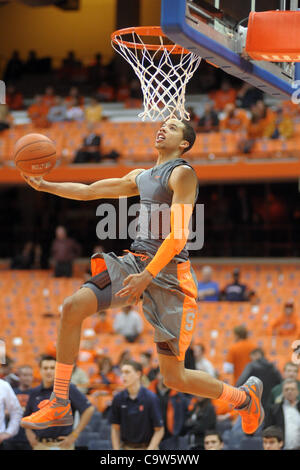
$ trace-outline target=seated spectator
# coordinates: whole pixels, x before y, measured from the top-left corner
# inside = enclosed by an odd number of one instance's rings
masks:
[[[126,76],[121,76],[119,82],[117,86],[116,99],[116,101],[121,102],[126,102],[126,101],[130,96],[130,87],[127,80]]]
[[[96,123],[101,121],[102,119],[102,107],[97,98],[90,98],[90,102],[89,103],[85,108],[85,118],[88,123]]]
[[[132,306],[124,306],[122,311],[117,314],[114,321],[113,328],[116,333],[124,336],[128,342],[134,342],[139,336],[143,330],[143,321],[141,317],[137,311],[132,308]]]
[[[50,108],[53,106],[54,106],[56,96],[55,95],[55,91],[53,86],[48,86],[45,91],[45,93],[46,94],[42,95],[42,103],[46,105],[49,109]]]
[[[96,385],[102,385],[109,390],[111,386],[118,385],[122,384],[121,383],[120,377],[114,372],[113,365],[111,358],[107,356],[102,356],[96,360],[98,367],[98,371],[90,377],[90,382],[92,389]]]
[[[48,114],[49,108],[43,103],[42,98],[40,95],[36,95],[33,104],[29,107],[27,111],[28,115],[32,122],[35,127],[42,128],[49,127],[50,124],[47,118]]]
[[[212,268],[209,266],[204,266],[202,269],[202,280],[198,281],[198,300],[203,301],[215,301],[219,300],[219,284],[215,281],[212,280],[212,276],[213,272]]]
[[[86,370],[85,366],[88,364],[95,364],[96,359],[98,354],[97,349],[97,338],[93,329],[85,329],[82,335],[82,338],[80,342],[80,347],[77,360],[77,365],[85,370]]]
[[[10,357],[6,355],[6,356],[3,363],[0,363],[0,378],[9,383],[12,388],[15,388],[19,386],[20,380],[18,376],[15,373],[13,368],[14,360]]]
[[[300,445],[300,407],[298,387],[297,381],[292,379],[285,379],[283,383],[283,398],[282,402],[273,405],[267,410],[264,423],[264,428],[268,428],[270,426],[277,426],[282,429],[283,433],[284,449],[287,450],[297,449]]]
[[[104,82],[98,87],[97,92],[97,96],[100,102],[110,102],[114,100],[115,94],[114,88],[106,82]]]
[[[83,145],[76,153],[73,163],[99,163],[103,157],[101,151],[101,136],[92,132],[87,136],[83,139]]]
[[[47,118],[51,123],[56,122],[61,122],[66,120],[66,113],[67,109],[66,105],[61,97],[57,96],[58,97],[55,97],[53,105],[50,107]]]
[[[121,371],[122,367],[127,361],[131,361],[133,359],[131,351],[128,349],[124,349],[126,350],[122,351],[119,357],[117,362],[114,366],[114,370],[118,376],[121,376]]]
[[[224,115],[222,119],[220,119],[220,123],[219,125],[220,131],[243,132],[247,132],[249,121],[246,111],[242,109],[236,108],[234,104],[230,103],[224,107]]]
[[[204,439],[204,449],[207,450],[223,450],[224,444],[223,440],[220,434],[215,430],[209,430],[205,432]]]
[[[234,343],[229,346],[226,362],[224,364],[224,373],[229,374],[233,374],[233,382],[235,385],[246,366],[251,360],[250,354],[256,347],[255,343],[252,340],[248,339],[248,331],[243,325],[234,327],[233,331],[234,335]]]
[[[247,364],[236,384],[237,387],[241,386],[252,376],[258,377],[263,383],[264,387],[262,397],[262,403],[265,410],[267,405],[272,388],[281,383],[282,379],[281,375],[279,371],[272,362],[268,361],[265,357],[264,351],[260,348],[255,348],[250,354],[251,362]]]
[[[263,99],[263,92],[257,88],[246,82],[243,82],[241,87],[238,91],[237,94],[236,103],[239,108],[249,109],[250,111],[251,106],[256,104],[257,102],[258,101]]]
[[[212,99],[214,103],[214,109],[219,112],[219,111],[223,111],[227,103],[235,104],[237,93],[237,91],[233,88],[232,87],[230,81],[226,79],[224,79],[221,84],[221,85],[220,89],[210,93],[210,99]]]
[[[213,132],[217,132],[219,129],[219,120],[217,112],[214,109],[214,104],[210,102],[205,104],[204,112],[203,116],[199,119],[197,126],[197,132],[204,133]]]
[[[7,105],[5,104],[0,104],[0,132],[5,130],[11,127],[12,122],[13,124],[13,119],[9,112],[9,109]]]
[[[69,121],[83,121],[84,119],[84,111],[80,105],[78,99],[74,98],[74,99],[67,102],[66,105],[67,108],[66,113],[66,120]]]
[[[88,390],[89,378],[87,373],[76,364],[75,364],[72,372],[71,381],[78,389],[81,393],[86,394]]]
[[[280,106],[277,110],[273,120],[268,123],[265,129],[264,133],[264,137],[272,139],[281,139],[285,140],[293,137],[294,133],[294,127],[292,119],[288,116],[284,114],[283,110]]]
[[[143,375],[147,377],[148,381],[150,382],[155,379],[158,371],[159,371],[159,367],[154,367],[152,361],[152,354],[149,352],[145,351],[140,354],[140,361],[142,365],[143,369]]]
[[[229,284],[224,288],[222,292],[222,296],[223,300],[228,301],[235,301],[239,302],[244,301],[249,301],[253,294],[250,290],[247,285],[240,283],[240,271],[237,267],[233,272],[233,282]]]
[[[8,61],[5,67],[3,76],[3,80],[7,83],[10,81],[18,80],[21,77],[24,70],[24,66],[23,62],[20,58],[19,51],[15,50],[14,50],[11,57]]]
[[[212,429],[216,428],[216,415],[215,410],[212,404],[210,399],[201,397],[193,397],[190,402],[188,408],[187,418],[184,426],[183,433],[189,435],[189,448],[193,450],[204,450],[204,436],[206,431]]]
[[[148,388],[154,393],[156,394],[160,402],[161,409],[164,425],[164,437],[160,447],[169,450],[173,448],[176,449],[176,437],[182,435],[185,422],[187,417],[188,407],[188,398],[182,393],[172,390],[165,386],[163,376],[158,372],[155,379],[150,384]]]
[[[283,439],[283,432],[281,428],[277,426],[268,426],[270,427],[264,429],[262,433],[263,449],[271,451],[272,450],[281,450],[284,444]]]
[[[67,97],[66,96],[65,101],[66,105],[69,102],[73,102],[74,99],[78,100],[80,106],[83,106],[84,104],[84,97],[80,95],[78,87],[74,86],[72,86],[69,91],[69,93]]]
[[[193,346],[193,347],[195,362],[195,366],[196,370],[200,370],[209,374],[214,377],[216,377],[217,376],[216,371],[214,367],[210,361],[204,357],[205,349],[204,345],[200,344],[197,344]]]
[[[98,320],[96,324],[94,326],[94,330],[96,334],[106,333],[111,334],[113,333],[113,329],[112,322],[109,317],[106,310],[103,310],[98,312]]]
[[[6,104],[11,112],[12,111],[22,110],[24,106],[23,101],[23,96],[21,92],[17,91],[17,90],[15,86],[11,84],[7,86],[6,91]]]
[[[299,365],[292,362],[288,362],[284,365],[283,376],[283,380],[290,378],[297,381],[298,387],[299,395],[300,397],[300,381],[297,379],[299,370]],[[282,388],[283,382],[280,383],[273,388],[272,388],[271,392],[269,396],[269,406],[270,406],[276,403],[280,403],[282,400]]]
[[[299,321],[297,313],[295,310],[294,301],[291,299],[285,302],[282,314],[271,323],[269,331],[270,335],[286,336],[290,336],[294,335],[294,336],[298,333],[299,325]]]
[[[251,116],[248,127],[248,132],[245,141],[240,142],[239,148],[240,147],[244,153],[250,153],[257,139],[264,138],[266,130],[269,125],[274,119],[275,116],[273,111],[265,105],[265,104],[261,99],[251,106]]]

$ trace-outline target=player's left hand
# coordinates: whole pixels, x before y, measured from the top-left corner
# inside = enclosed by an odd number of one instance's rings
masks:
[[[124,288],[117,292],[115,296],[121,297],[125,297],[129,296],[129,304],[136,304],[138,303],[143,292],[151,282],[153,278],[149,271],[145,269],[143,272],[136,274],[132,274],[125,278],[123,282]]]

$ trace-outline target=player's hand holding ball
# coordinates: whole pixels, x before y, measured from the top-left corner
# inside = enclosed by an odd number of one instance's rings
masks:
[[[14,151],[14,158],[16,167],[18,168],[26,182],[32,187],[37,190],[43,190],[43,186],[45,183],[42,177],[51,171],[56,162],[56,151],[55,144],[48,137],[41,134],[31,133],[20,138],[16,143]]]

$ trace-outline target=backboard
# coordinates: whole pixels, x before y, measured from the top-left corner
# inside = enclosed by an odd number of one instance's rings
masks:
[[[282,99],[289,99],[295,90],[293,86],[294,81],[300,78],[298,74],[299,64],[289,63],[276,63],[251,60],[244,52],[247,33],[247,18],[251,11],[255,10],[255,0],[241,2],[237,0],[162,0],[161,19],[161,26],[165,34],[174,42],[197,54],[207,61],[219,67],[227,73],[249,83],[275,98]],[[269,2],[263,2],[267,5],[263,10],[273,9],[278,6],[285,10],[286,4],[285,0],[273,0]],[[247,14],[240,22],[234,14],[234,2],[245,9],[239,13]],[[289,7],[295,10],[298,6],[298,0],[290,0]]]

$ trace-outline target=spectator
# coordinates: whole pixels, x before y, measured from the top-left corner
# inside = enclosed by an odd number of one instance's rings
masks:
[[[300,447],[300,405],[297,380],[291,379],[286,379],[283,383],[283,399],[281,403],[274,404],[267,412],[265,417],[264,428],[267,428],[272,425],[278,426],[282,429],[284,438],[284,450],[291,450]]]
[[[42,95],[42,102],[49,108],[53,106],[54,106],[56,96],[55,95],[55,91],[53,86],[48,86],[45,91],[45,93],[46,94]]]
[[[25,269],[25,270],[29,269],[33,266],[34,258],[34,246],[33,242],[27,242],[24,246],[22,252],[14,257],[11,262],[11,269]]]
[[[249,301],[252,294],[253,294],[245,284],[241,284],[240,281],[240,272],[239,268],[235,268],[233,272],[233,282],[227,285],[223,290],[222,294],[223,300],[228,301],[235,301],[239,302],[244,301]]]
[[[263,138],[265,136],[265,132],[268,126],[274,119],[274,112],[265,106],[265,104],[261,99],[251,106],[251,116],[250,121],[248,127],[248,133],[246,139],[241,141],[238,146],[243,150],[244,153],[250,153],[257,139]]]
[[[219,300],[219,284],[215,281],[212,280],[213,274],[213,269],[209,266],[204,266],[202,269],[202,280],[198,282],[198,300],[205,301],[215,301]]]
[[[76,100],[78,100],[79,105],[82,106],[84,105],[84,97],[80,95],[78,87],[74,86],[72,86],[69,91],[69,95],[65,98],[65,103],[73,102],[74,98]]]
[[[236,384],[245,367],[251,360],[250,354],[256,347],[255,343],[248,338],[248,333],[247,329],[243,326],[237,326],[233,329],[234,337],[234,343],[229,347],[226,361],[224,364],[224,373],[233,374],[233,378],[234,384]]]
[[[97,91],[97,95],[100,102],[110,102],[114,100],[115,94],[114,88],[106,82],[102,82],[102,84],[98,87]]]
[[[202,115],[199,120],[197,126],[197,132],[203,133],[216,132],[219,130],[219,120],[217,112],[214,110],[214,106],[213,103],[209,102],[205,104],[203,117]]]
[[[259,101],[262,101],[263,97],[263,92],[255,87],[246,82],[243,82],[241,88],[238,90],[237,95],[236,103],[239,108],[249,109],[250,111],[251,106],[256,104],[258,100]]]
[[[9,383],[12,388],[14,388],[18,386],[20,381],[19,377],[13,372],[13,365],[14,361],[8,356],[5,357],[5,362],[1,364],[0,362],[0,378],[4,380]]]
[[[12,388],[8,382],[4,380],[0,379],[0,450],[4,448],[4,441],[14,436],[18,433],[21,419],[22,417],[22,409],[16,396]],[[6,420],[8,416],[8,422]]]
[[[66,120],[69,121],[83,121],[84,119],[84,112],[77,98],[74,98],[74,99],[67,102],[66,105],[67,108],[66,113]]]
[[[116,101],[121,102],[126,102],[126,101],[130,96],[130,87],[127,80],[126,76],[121,76],[119,82],[117,86],[116,99]]]
[[[4,72],[3,79],[6,83],[10,81],[18,80],[21,77],[24,70],[24,66],[23,62],[20,58],[19,51],[15,50],[14,50],[11,57],[8,61],[5,68]]]
[[[24,412],[31,392],[33,380],[33,370],[31,366],[27,365],[23,365],[18,368],[17,373],[19,380],[19,385],[15,388],[13,390],[17,397],[19,401],[23,414]],[[5,450],[32,450],[26,437],[24,428],[20,427],[18,433],[14,436],[4,442],[4,446]]]
[[[207,373],[214,377],[218,376],[217,375],[214,367],[210,361],[204,357],[205,349],[204,345],[202,344],[196,344],[193,348],[195,360],[195,366],[196,370],[202,370],[202,371]]]
[[[297,312],[296,314],[294,303],[292,299],[285,302],[282,314],[271,323],[269,331],[271,335],[286,336],[292,336],[297,334],[299,326],[299,322]]]
[[[96,366],[95,362],[97,357],[97,338],[93,329],[85,329],[83,332],[83,337],[80,343],[80,348],[77,361],[78,366],[84,368],[86,371],[86,365],[91,364]]]
[[[90,123],[89,127],[91,131],[89,135],[85,137],[83,141],[83,145],[77,152],[73,163],[93,163],[91,162],[99,163],[103,157],[101,151],[101,136],[93,132],[93,127]]]
[[[207,450],[223,450],[224,444],[223,440],[220,434],[215,430],[209,430],[205,432],[204,439],[204,449]]]
[[[88,390],[89,378],[86,372],[75,364],[73,370],[71,379],[71,383],[73,383],[78,389],[81,393],[86,394]]]
[[[9,129],[12,123],[13,123],[13,119],[9,112],[9,108],[8,108],[7,104],[0,104],[0,132],[2,132],[4,130]]]
[[[74,450],[74,443],[90,420],[94,412],[94,408],[83,394],[77,389],[75,385],[70,383],[70,399],[73,416],[76,410],[80,415],[80,419],[75,429],[72,430],[72,426],[55,427],[51,427],[41,430],[26,429],[25,432],[28,440],[33,450],[49,450],[53,449]],[[31,391],[24,415],[27,416],[38,410],[38,403],[42,400],[49,400],[53,390],[55,366],[56,360],[50,356],[45,356],[41,358],[39,366],[42,380],[40,385]]]
[[[113,367],[112,359],[108,356],[103,356],[97,360],[98,369],[97,373],[90,377],[91,387],[101,384],[102,385],[110,391],[112,385],[113,386],[120,385],[120,379],[118,375],[114,372]]]
[[[134,342],[139,336],[143,330],[143,323],[142,319],[138,313],[130,306],[122,307],[122,311],[117,314],[115,318],[113,326],[115,333],[119,334],[124,336],[128,342]]]
[[[236,108],[234,104],[228,103],[224,109],[224,114],[222,119],[220,119],[220,131],[226,131],[235,132],[246,133],[248,128],[249,120],[247,113],[242,109]]]
[[[49,127],[50,124],[47,118],[49,109],[48,106],[43,103],[42,96],[38,95],[34,96],[34,100],[33,104],[27,109],[28,115],[32,122],[35,127],[42,128]]]
[[[126,100],[125,105],[126,108],[140,108],[142,105],[142,93],[140,84],[139,80],[135,79],[131,81],[130,86],[130,94],[128,99]]]
[[[284,140],[288,139],[292,137],[294,133],[294,128],[292,119],[288,115],[284,115],[282,107],[279,107],[276,111],[273,120],[270,121],[266,127],[264,133],[264,137],[272,139],[278,139],[280,138]]]
[[[117,363],[114,367],[114,371],[116,372],[118,376],[121,376],[122,372],[121,371],[123,365],[127,362],[133,360],[131,352],[129,349],[124,349],[126,350],[122,351],[118,359]]]
[[[281,450],[283,446],[284,442],[283,441],[283,434],[282,429],[277,426],[270,426],[266,428],[265,428],[262,433],[263,449],[271,451],[272,450]]]
[[[264,386],[262,397],[262,403],[264,408],[266,409],[268,399],[271,392],[272,388],[281,383],[282,379],[281,375],[277,368],[270,362],[265,358],[264,351],[260,348],[255,348],[250,354],[251,362],[246,366],[238,380],[236,384],[238,387],[245,383],[251,376],[257,377],[263,382]]]
[[[57,122],[61,122],[66,120],[66,114],[67,108],[62,98],[58,96],[56,96],[54,100],[53,104],[50,108],[48,113],[47,118],[51,123]]]
[[[298,375],[299,367],[298,365],[292,362],[288,362],[284,365],[283,376],[283,380],[287,379],[289,378],[297,381],[298,387],[299,397],[300,395],[300,381],[298,380],[297,379]],[[269,398],[269,405],[272,405],[276,403],[280,403],[282,400],[282,387],[283,383],[282,382],[273,388],[272,389]]]
[[[24,106],[23,101],[23,96],[21,92],[17,91],[17,90],[15,86],[11,84],[7,86],[6,91],[6,104],[11,112],[12,111],[22,110]]]
[[[89,82],[95,85],[103,80],[105,73],[105,69],[102,62],[102,57],[101,53],[97,53],[96,55],[95,53],[95,59],[88,69]]]
[[[89,105],[86,106],[85,111],[85,118],[88,123],[97,123],[101,121],[102,119],[102,107],[97,98],[98,97],[91,97],[90,100]]]
[[[96,334],[103,334],[108,333],[106,334],[111,334],[113,333],[113,329],[112,322],[108,316],[107,312],[108,311],[104,310],[98,312],[98,320],[94,326],[94,330]]]
[[[157,450],[164,434],[163,421],[161,413],[159,399],[155,394],[141,385],[142,365],[133,361],[129,361],[122,366],[122,377],[125,389],[114,397],[111,410],[111,439],[114,450],[136,450],[138,449]]]
[[[183,394],[170,389],[164,385],[163,377],[158,370],[158,372],[155,380],[153,380],[149,386],[149,390],[155,393],[159,399],[164,425],[164,437],[161,443],[161,449],[166,450],[174,450],[178,449],[178,437],[182,434],[187,414],[188,401],[186,396]]]
[[[214,107],[217,112],[221,111],[225,108],[226,104],[230,103],[235,105],[236,98],[237,94],[236,90],[232,88],[232,87],[229,80],[225,79],[224,79],[221,84],[221,88],[216,91],[210,93],[210,97],[213,101],[214,103]]]
[[[35,50],[30,50],[28,54],[28,57],[24,65],[24,70],[26,74],[30,74],[29,75],[38,73],[39,69],[39,59],[37,58],[37,54]]]
[[[149,382],[153,381],[156,377],[158,370],[159,372],[159,367],[154,367],[153,363],[152,362],[152,355],[149,351],[145,351],[140,354],[140,361],[142,365],[143,369],[143,375],[146,376]]]
[[[206,431],[210,429],[214,429],[216,426],[216,415],[215,410],[212,404],[210,399],[199,397],[194,397],[190,402],[188,408],[188,413],[183,432],[189,436],[189,443],[190,449],[195,450],[204,450],[204,436]]]
[[[51,246],[51,253],[53,258],[54,264],[54,277],[71,277],[72,275],[73,262],[75,258],[79,256],[81,251],[79,244],[74,240],[68,237],[65,227],[59,225],[56,229],[56,237],[53,242]]]

